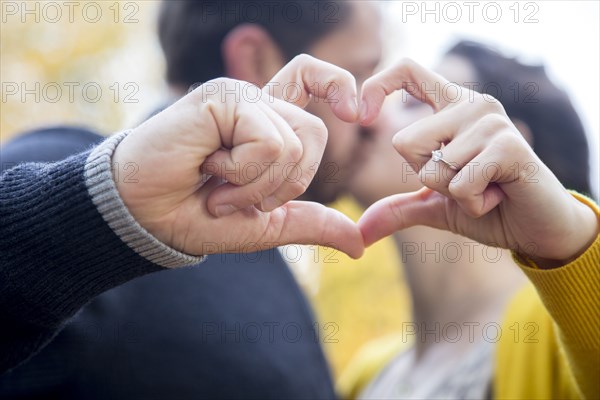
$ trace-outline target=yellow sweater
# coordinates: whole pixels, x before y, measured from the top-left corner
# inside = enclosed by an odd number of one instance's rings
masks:
[[[600,234],[583,255],[565,266],[547,270],[539,269],[535,264],[514,255],[515,260],[531,282],[514,297],[506,311],[502,324],[502,336],[497,343],[493,389],[495,399],[600,399]],[[411,344],[403,343],[399,335],[378,340],[365,346],[357,355],[340,378],[337,387],[342,398],[355,398],[395,355]],[[594,209],[600,220],[600,212],[598,206],[583,196],[573,193],[577,199]]]

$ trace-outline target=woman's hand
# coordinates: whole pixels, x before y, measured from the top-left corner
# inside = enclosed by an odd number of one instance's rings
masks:
[[[396,90],[402,89],[434,108],[435,114],[414,123],[396,134],[393,140],[394,147],[418,174],[420,180],[426,187],[416,192],[391,196],[374,203],[360,219],[359,224],[367,245],[398,230],[417,225],[424,225],[457,233],[489,245],[512,249],[529,256],[548,267],[565,263],[577,257],[591,244],[598,234],[599,224],[594,212],[570,195],[546,166],[538,158],[511,122],[500,103],[490,96],[482,95],[452,83],[410,60],[404,60],[397,65],[370,78],[363,84],[360,114],[361,123],[370,124],[378,114],[386,96]],[[434,161],[432,151],[441,150],[442,160]]]
[[[289,99],[301,106],[305,105],[309,97],[312,82],[334,82],[339,89],[329,99],[337,116],[347,121],[357,121],[356,88],[354,78],[346,71],[308,56],[301,56],[289,63],[263,91],[250,83],[227,79],[218,79],[205,83],[170,107],[138,127],[118,145],[112,160],[122,166],[133,162],[137,169],[134,184],[117,179],[117,188],[127,207],[138,222],[158,239],[176,249],[194,255],[264,249],[290,243],[319,244],[337,248],[353,257],[359,257],[364,249],[361,233],[352,221],[340,213],[317,203],[290,201],[304,192],[315,174],[327,141],[327,130],[322,121],[298,107],[280,99],[286,93],[275,89],[292,83],[302,94]]]

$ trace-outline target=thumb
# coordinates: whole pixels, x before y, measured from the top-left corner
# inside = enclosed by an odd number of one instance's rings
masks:
[[[364,251],[364,245],[361,233],[357,225],[350,219],[342,213],[318,203],[303,201],[291,201],[280,207],[285,214],[282,230],[277,238],[278,244],[316,244],[334,248],[343,252],[355,259],[361,257]]]
[[[364,239],[365,246],[369,246],[377,241],[398,231],[416,225],[423,225],[440,229],[448,230],[445,204],[447,199],[442,195],[426,187],[415,192],[393,195],[380,200],[371,205],[364,213],[358,221],[358,225]]]

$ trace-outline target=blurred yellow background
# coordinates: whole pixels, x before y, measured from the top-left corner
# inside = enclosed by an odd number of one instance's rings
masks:
[[[164,66],[155,32],[158,1],[125,1],[77,2],[74,8],[52,6],[52,2],[4,2],[2,6],[2,17],[0,49],[0,72],[2,91],[0,138],[4,141],[28,129],[54,124],[73,124],[87,126],[106,134],[135,125],[163,103],[168,95],[163,79]],[[302,285],[313,302],[321,331],[321,339],[337,377],[359,347],[370,340],[399,330],[402,322],[408,320],[409,302],[400,274],[399,259],[389,239],[370,248],[362,259],[354,261],[340,253],[331,254],[330,250],[321,249],[317,252],[320,264],[300,274],[315,276],[318,281]],[[362,212],[351,199],[344,199],[335,205],[356,220]]]
[[[73,2],[73,6],[66,6],[67,2],[33,1],[29,2],[1,1],[2,17],[0,51],[0,75],[2,82],[2,114],[0,130],[1,139],[6,140],[24,130],[51,124],[67,123],[92,127],[106,134],[138,122],[147,115],[163,96],[162,72],[163,66],[159,48],[154,31],[159,1],[127,2]]]
[[[408,289],[402,276],[401,261],[392,239],[388,238],[375,244],[366,250],[365,254],[360,260],[353,260],[342,253],[335,253],[334,261],[321,259],[319,284],[317,292],[309,291],[321,327],[329,328],[322,335],[322,342],[336,377],[340,376],[346,366],[361,347],[376,338],[384,337],[400,332],[402,323],[411,321],[411,306]],[[363,211],[352,198],[343,198],[332,205],[356,221]],[[331,335],[332,341],[323,339],[333,332],[331,327],[325,326],[329,322],[335,322],[339,328],[335,335]]]

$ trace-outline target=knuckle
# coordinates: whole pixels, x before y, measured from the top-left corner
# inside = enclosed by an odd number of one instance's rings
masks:
[[[322,137],[326,140],[327,140],[328,134],[328,130],[326,125],[323,120],[311,114],[308,114],[308,124],[311,128],[314,134]]]
[[[203,84],[203,85],[214,84],[219,84],[226,83],[232,80],[233,79],[220,77],[219,78],[215,78],[208,81]]]
[[[459,203],[461,207],[470,217],[475,218],[479,218],[483,216],[484,214],[483,210],[478,206],[476,202],[472,201],[462,201]]]
[[[219,87],[233,87],[238,83],[244,83],[241,81],[239,81],[235,79],[224,77],[218,77],[220,78],[215,78],[204,83],[202,86],[209,85],[216,85]]]
[[[275,159],[281,156],[284,150],[285,146],[283,139],[279,135],[274,137],[270,137],[265,139],[263,145],[263,149],[266,159]]]
[[[482,94],[478,93],[473,97],[472,105],[473,103],[472,107],[478,110],[485,109],[488,105]]]
[[[305,53],[302,53],[297,55],[292,59],[291,63],[298,64],[302,65],[312,63],[315,59],[315,58]]]
[[[405,70],[407,70],[415,67],[416,63],[414,60],[408,57],[403,57],[398,61],[397,66],[397,68]]]
[[[308,186],[305,179],[299,179],[299,180],[295,182],[290,185],[288,193],[289,193],[291,199],[297,198],[299,196],[305,193],[306,190]]]
[[[377,77],[378,76],[372,76],[368,78],[362,83],[361,90],[363,93],[368,92],[370,92],[375,85],[376,85]]]
[[[261,202],[264,198],[265,197],[262,191],[258,190],[253,190],[248,192],[244,199],[244,200],[248,205],[253,204],[257,204]]]
[[[300,194],[304,193],[308,188],[312,180],[313,174],[309,172],[307,173],[303,172],[299,180],[298,184],[300,188],[302,191]]]
[[[475,101],[479,106],[482,111],[489,113],[493,113],[504,114],[504,109],[500,101],[493,96],[489,94],[481,94],[475,97]]]
[[[448,189],[450,194],[454,199],[462,201],[465,201],[470,198],[470,194],[467,186],[461,183],[462,182],[458,182],[454,183],[454,182],[449,185]]]
[[[488,137],[492,136],[500,131],[507,126],[507,119],[503,116],[499,114],[495,113],[487,113],[477,120],[474,126],[475,134],[482,135]]]
[[[276,193],[283,183],[283,179],[280,179],[264,179],[256,189],[252,191],[251,202],[250,204],[258,204],[268,197]]]
[[[529,152],[530,148],[522,137],[507,130],[504,130],[503,132],[492,140],[490,144],[494,149],[498,157],[507,157],[520,159],[520,157],[526,157],[527,152]]]
[[[311,114],[306,113],[303,130],[312,138],[316,139],[320,146],[324,147],[327,143],[328,137],[328,131],[327,127],[323,121],[319,118]]]
[[[485,101],[487,103],[491,106],[496,106],[500,105],[500,103],[498,99],[497,99],[492,95],[487,93],[484,93],[483,92],[482,97]]]
[[[392,140],[392,144],[395,149],[401,154],[407,149],[411,148],[411,136],[406,129],[399,132],[393,136]]]
[[[427,163],[419,170],[419,179],[423,185],[435,190],[440,187],[441,181],[441,177],[440,170],[431,168],[431,163]]]
[[[501,127],[507,125],[507,119],[503,116],[499,114],[494,113],[490,113],[481,117],[479,121],[480,123],[493,127]]]
[[[299,140],[295,140],[290,143],[290,145],[286,147],[287,157],[295,162],[301,159],[301,158],[303,154],[303,149],[301,144]]]
[[[354,74],[353,76],[349,71],[340,68],[340,81],[355,85],[356,81],[355,80]]]
[[[402,208],[399,200],[394,200],[389,203],[388,204],[388,208],[390,212],[390,213],[394,218],[398,226],[403,226],[405,222],[406,218],[403,212],[403,208]]]
[[[473,195],[468,185],[460,181],[455,183],[454,182],[449,185],[448,190],[450,195],[459,205],[462,210],[468,215],[473,218],[478,218],[484,215],[481,205]]]

